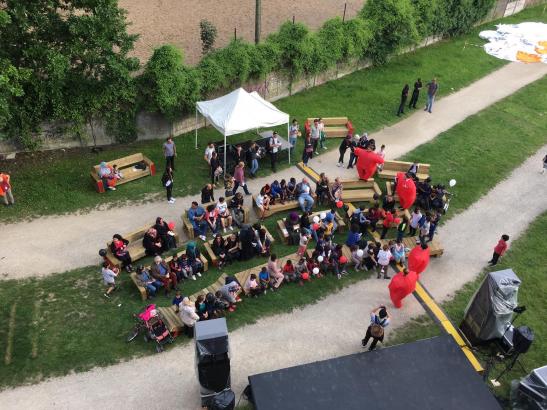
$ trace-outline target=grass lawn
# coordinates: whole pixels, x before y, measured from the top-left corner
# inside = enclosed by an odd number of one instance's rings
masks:
[[[392,59],[386,66],[367,69],[276,102],[276,106],[302,121],[309,116],[332,116],[347,115],[354,123],[358,132],[376,130],[399,120],[395,115],[401,88],[405,82],[412,83],[417,76],[425,80],[437,76],[440,83],[439,95],[444,95],[459,89],[503,66],[506,62],[489,56],[479,47],[464,45],[468,42],[479,44],[478,31],[495,26],[493,22],[476,29],[468,35],[451,39]],[[159,171],[164,165],[161,149],[162,140],[151,140],[107,147],[101,155],[92,154],[88,149],[65,150],[52,153],[39,153],[23,156],[16,160],[0,162],[0,168],[12,173],[15,194],[18,202],[17,206],[2,210],[2,221],[14,221],[23,218],[62,213],[92,208],[102,204],[123,201],[139,201],[154,198],[154,194],[164,194],[160,182],[161,172],[155,177],[141,179],[122,186],[114,193],[99,195],[94,191],[89,174],[91,167],[104,159],[111,160],[140,151],[156,162]],[[221,140],[220,135],[213,128],[199,130],[199,150],[195,151],[193,133],[177,136],[176,141],[179,154],[174,193],[177,197],[195,193],[208,181],[208,170],[202,158],[205,143],[210,140]],[[540,6],[527,9],[515,16],[503,19],[504,22],[537,21],[547,21],[547,15]],[[231,141],[242,141],[251,138],[251,134],[231,137]],[[301,140],[295,157],[300,158],[302,146]],[[261,176],[268,165],[266,160],[262,165]],[[338,142],[331,143],[330,148],[337,146]]]
[[[530,349],[526,354],[520,356],[520,361],[528,372],[535,368],[545,365],[545,360],[547,356],[547,345],[544,340],[547,336],[547,306],[545,302],[547,269],[547,256],[545,252],[545,232],[547,232],[547,211],[537,218],[528,228],[521,238],[512,243],[508,252],[496,267],[489,268],[482,272],[476,280],[469,283],[456,293],[453,299],[443,304],[444,309],[455,325],[459,325],[463,317],[464,311],[469,301],[487,273],[508,268],[513,269],[522,282],[519,291],[518,301],[520,305],[525,305],[528,309],[517,321],[514,325],[527,325],[535,332],[535,340]],[[399,344],[434,336],[440,334],[441,330],[428,316],[421,316],[396,331],[393,336],[389,338],[389,344]],[[511,380],[521,378],[527,374],[518,365],[500,380],[502,386],[491,390],[509,407],[508,399]],[[479,357],[485,366],[486,360],[491,352],[487,347],[479,351]],[[492,379],[498,376],[505,366],[498,363],[490,373]]]
[[[153,347],[139,340],[128,346],[123,340],[132,326],[131,314],[141,309],[144,305],[132,283],[126,277],[122,289],[109,301],[102,297],[102,286],[96,265],[37,279],[0,282],[0,313],[5,318],[4,325],[0,326],[0,339],[9,360],[0,365],[0,387],[11,386],[73,371],[83,371],[96,365],[105,366],[136,356],[153,353]],[[547,101],[542,97],[547,86],[546,77],[478,114],[465,120],[462,124],[442,134],[432,142],[416,149],[409,157],[418,157],[432,164],[432,174],[436,180],[445,180],[452,176],[459,181],[449,217],[456,209],[465,209],[496,184],[544,143],[547,116],[537,115],[547,111]],[[297,286],[288,285],[279,292],[254,300],[246,300],[229,321],[230,329],[252,322],[259,317],[284,312],[314,302],[367,275],[359,272],[341,281],[331,277],[315,281],[303,289]],[[183,292],[190,295],[218,279],[219,271],[214,269],[199,280],[183,284]],[[231,274],[261,264],[265,259],[256,259],[232,265],[224,272]],[[294,247],[284,246],[277,240],[273,251],[281,256],[294,252]],[[278,215],[268,219],[266,224],[271,233],[277,237],[275,221],[285,215]],[[451,155],[436,159],[437,153],[452,147]],[[168,305],[171,301],[162,296],[157,298],[158,305]],[[541,265],[537,259],[529,258],[529,264],[537,269]],[[495,122],[498,126],[492,132],[488,132],[487,125]],[[450,158],[450,168],[443,165],[444,158]],[[480,147],[472,141],[481,136]],[[471,181],[469,175],[475,176],[476,180]]]

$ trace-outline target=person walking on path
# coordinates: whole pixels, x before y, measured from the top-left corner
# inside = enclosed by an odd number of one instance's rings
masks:
[[[509,240],[509,236],[505,234],[504,234],[498,242],[499,243],[495,246],[492,258],[488,263],[493,266],[495,266],[498,262],[500,257],[504,255],[504,254],[508,248],[508,244],[507,243]]]
[[[543,159],[543,167],[540,173],[543,174],[544,174],[547,168],[547,155],[545,155],[545,157]]]
[[[419,77],[415,83],[414,82],[414,87],[412,95],[409,103],[408,108],[416,108],[416,106],[419,96],[420,91],[422,87],[422,83],[420,78]]]
[[[432,113],[432,108],[436,93],[438,89],[438,84],[435,77],[427,85],[427,102],[424,111],[429,111],[427,112]]]
[[[371,337],[373,340],[369,348],[369,352],[370,351],[374,350],[378,342],[378,341],[383,342],[384,338],[384,328],[388,326],[390,322],[390,316],[387,311],[385,306],[380,306],[372,311],[370,317],[370,323],[367,329],[365,337],[362,341],[362,346],[366,347]]]
[[[269,140],[269,152],[271,160],[271,168],[274,173],[276,172],[276,165],[279,148],[281,147],[281,143],[280,142],[278,132],[274,131],[271,138]]]
[[[339,147],[339,153],[340,153],[337,165],[338,167],[342,167],[344,162],[344,157],[347,150],[351,147],[352,143],[352,138],[351,134],[348,134],[342,141]]]
[[[290,151],[291,155],[293,154],[297,141],[297,139],[301,134],[298,123],[296,119],[293,119],[291,126],[289,128],[289,137]]]
[[[404,107],[405,107],[409,91],[409,85],[407,84],[405,84],[403,88],[401,93],[401,97],[400,104],[398,109],[397,116],[400,116],[400,114],[404,114]]]
[[[308,164],[309,158],[310,160],[313,156],[313,144],[310,137],[306,136],[305,138],[303,154],[302,155],[302,160],[304,165],[307,166]]]
[[[177,155],[176,150],[176,146],[171,136],[169,136],[166,140],[166,141],[163,145],[163,151],[166,161],[166,169],[170,167],[173,172],[175,169],[174,160]]]
[[[5,206],[14,205],[15,201],[12,193],[12,189],[10,181],[10,175],[6,173],[0,173],[0,196],[1,196]]]
[[[162,177],[161,181],[163,186],[165,187],[166,191],[167,200],[169,204],[174,204],[175,200],[172,195],[173,185],[173,175],[172,168],[168,166],[167,167]]]
[[[248,189],[245,179],[244,169],[245,165],[244,162],[240,162],[235,168],[234,173],[235,185],[234,183],[233,195],[235,195],[239,187],[242,186],[244,191],[246,195],[251,195],[251,194]]]

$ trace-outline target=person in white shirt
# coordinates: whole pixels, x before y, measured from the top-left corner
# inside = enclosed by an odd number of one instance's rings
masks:
[[[110,298],[110,295],[116,288],[115,280],[118,275],[119,271],[116,267],[111,268],[108,262],[104,262],[102,266],[101,272],[105,286],[107,286],[107,289],[104,295],[106,298]]]
[[[259,220],[262,221],[264,220],[266,211],[269,209],[270,197],[264,194],[264,189],[261,189],[258,196],[255,198],[255,202],[257,206],[257,207],[260,211],[260,215]]]
[[[377,278],[380,279],[382,274],[384,279],[387,279],[391,278],[387,275],[387,271],[392,255],[387,244],[384,244],[382,248],[378,253],[377,258],[378,263],[377,270]]]
[[[430,227],[431,225],[430,223],[431,219],[430,215],[426,215],[425,221],[423,223],[419,228],[419,239],[420,243],[425,244],[426,242],[426,238],[429,234]]]
[[[278,153],[281,146],[278,133],[274,131],[271,138],[269,140],[269,152],[271,160],[271,167],[273,172],[276,172],[276,165]]]
[[[320,141],[319,139],[320,145],[320,147],[323,149],[327,149],[325,142],[326,138],[326,135],[324,130],[325,128],[324,122],[323,122],[322,118],[319,118],[318,121],[318,126],[317,126],[319,133]]]
[[[366,347],[371,337],[373,340],[369,348],[369,352],[370,351],[374,350],[376,346],[378,341],[383,342],[384,338],[384,328],[388,326],[390,322],[390,317],[385,306],[380,306],[371,312],[370,319],[370,323],[368,328],[364,339],[362,339],[362,346]]]
[[[228,208],[228,205],[224,197],[220,197],[216,205],[216,208],[221,219],[221,223],[224,233],[226,233],[227,229],[234,230],[232,225],[233,221],[231,213]]]
[[[409,224],[410,226],[409,232],[409,236],[415,236],[419,225],[419,223],[423,216],[419,208],[415,208],[412,214],[411,215],[411,219]]]
[[[318,155],[317,149],[318,147],[318,143],[320,139],[319,123],[319,119],[315,119],[312,124],[310,130],[311,137],[311,141],[313,146],[313,151],[315,155]]]
[[[298,123],[296,119],[293,119],[292,124],[289,129],[289,139],[291,154],[293,153],[295,147],[297,142],[297,138],[299,137],[301,133],[300,132]]]
[[[377,154],[378,155],[383,159],[385,159],[385,145],[381,145],[381,147]],[[383,164],[378,164],[377,167],[378,172],[381,172],[383,168],[384,164],[382,163]]]
[[[209,142],[205,150],[204,155],[204,159],[209,163],[210,163],[213,153],[214,151],[215,153],[215,147],[213,143],[211,142]]]

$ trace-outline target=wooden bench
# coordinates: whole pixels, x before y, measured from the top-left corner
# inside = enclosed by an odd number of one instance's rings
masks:
[[[267,267],[267,262],[262,264],[254,267],[240,272],[235,274],[235,276],[238,280],[242,287],[244,287],[250,275],[254,273],[258,276],[260,272],[262,267]],[[300,257],[293,253],[284,257],[278,258],[278,262],[281,268],[282,268],[287,260],[292,260],[293,264],[296,264],[300,258]]]
[[[411,162],[397,161],[391,161],[385,160],[382,171],[378,172],[378,174],[381,178],[388,179],[394,179],[397,173],[400,172],[406,173],[412,164]],[[429,175],[429,171],[430,165],[418,163],[418,170],[417,177],[421,180],[425,180]]]
[[[190,239],[194,238],[195,236],[194,228],[188,217],[188,211],[187,209],[181,217],[183,225],[183,230]],[[244,218],[244,223],[248,223],[249,218],[249,214],[248,207],[243,206]],[[206,210],[209,205],[216,205],[217,202],[214,201],[200,205]],[[233,196],[225,197],[225,201],[228,205]]]
[[[269,209],[265,211],[264,218],[268,217],[276,213],[293,209],[299,208],[299,204],[297,200],[293,200],[289,201],[285,201],[282,205],[280,202],[276,202],[274,205],[269,205]],[[260,217],[262,213],[256,204],[255,196],[253,194],[252,198],[253,202],[253,206],[255,210],[257,216]],[[316,195],[311,195],[314,196]]]
[[[383,225],[383,219],[380,219],[377,223],[376,225],[377,229],[376,231],[372,231],[369,226],[368,232],[372,237],[375,241],[380,241],[380,233],[378,232],[378,228],[382,229]],[[348,207],[347,214],[346,216],[348,220],[348,222],[352,215],[355,210],[355,206],[354,205],[350,203],[345,203]],[[407,216],[407,217],[410,221],[410,215],[409,211],[405,209],[406,210],[402,210],[403,215]],[[389,228],[396,228],[398,224],[392,223]],[[365,212],[369,210],[365,209]]]
[[[120,185],[137,179],[151,175],[152,177],[156,172],[155,164],[149,159],[141,153],[137,153],[132,155],[107,162],[109,166],[117,165],[118,170],[123,174],[123,179],[117,180],[116,185]],[[99,165],[93,166],[90,174],[92,182],[98,193],[105,193],[105,188],[103,182],[98,175],[99,169]],[[134,167],[137,164],[142,162],[146,163],[146,169],[142,170]]]
[[[327,117],[322,119],[324,126],[324,130],[326,137],[345,137],[349,134],[353,135],[354,129],[352,124],[348,117]],[[304,124],[306,133],[311,133],[311,127],[313,123],[316,118],[308,118]]]
[[[394,181],[386,181],[386,195],[388,195],[393,196],[394,200],[398,202],[399,201],[399,197],[398,196],[395,192],[394,185],[395,187]]]
[[[137,277],[137,273],[135,271],[130,274],[130,276],[133,282],[139,291],[139,292],[143,301],[147,299],[147,294],[146,290],[147,289],[142,286],[140,286],[139,281]],[[203,267],[204,271],[208,271],[208,260],[205,258],[203,254],[200,254],[200,259],[203,264],[204,268]],[[164,259],[164,261],[168,264],[173,258],[172,256]],[[177,257],[180,257],[182,255],[186,253],[185,249],[184,251],[177,252]],[[150,269],[150,266],[146,266],[146,269]]]
[[[285,224],[286,218],[284,218],[277,221],[277,227],[280,237],[285,245],[288,245],[289,239],[289,234],[286,228]],[[346,224],[343,218],[337,213],[335,213],[335,220],[338,226],[338,231],[342,232],[346,229]],[[310,222],[314,216],[318,216],[324,211],[317,211],[310,215]]]
[[[133,262],[141,259],[146,256],[145,250],[142,243],[144,235],[145,235],[149,228],[153,227],[154,223],[143,227],[139,229],[121,236],[130,242],[127,247],[130,256]],[[110,247],[111,242],[107,242],[107,254],[105,257],[112,266],[120,267],[120,262],[113,254]],[[180,236],[175,231],[175,238],[178,242]]]
[[[214,238],[210,240],[203,243],[204,246],[210,260],[213,265],[214,266],[218,266],[218,259],[217,255],[213,252],[212,247],[213,241],[214,243]],[[266,227],[266,226],[262,225],[260,226],[266,230],[266,235],[269,240],[273,244],[275,240]],[[224,235],[223,236],[224,239],[227,239],[231,234],[236,232],[231,232]]]

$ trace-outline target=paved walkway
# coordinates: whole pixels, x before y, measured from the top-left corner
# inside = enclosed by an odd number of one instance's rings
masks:
[[[159,216],[176,222],[180,229],[181,222],[180,217],[183,212],[197,196],[179,197],[175,205],[168,205],[165,201],[93,211],[88,213],[46,217],[27,222],[5,225],[1,227],[0,246],[0,279],[8,279],[41,276],[98,263],[98,251],[115,232],[123,233],[137,229]],[[432,139],[440,133],[450,128],[469,116],[510,95],[523,87],[547,74],[547,66],[542,64],[530,65],[511,63],[467,87],[440,100],[433,106],[433,115],[420,110],[393,126],[384,129],[372,135],[378,143],[387,145],[387,158],[395,158]],[[356,175],[356,171],[336,167],[338,151],[334,150],[310,161],[311,166],[332,176],[352,177]],[[250,191],[255,192],[267,182],[271,182],[272,176],[249,181]],[[277,173],[276,178],[302,177],[301,173],[293,167]],[[32,249],[33,264],[28,264],[28,249]],[[50,240],[51,232],[56,232],[55,240]],[[330,143],[339,144],[339,139]]]
[[[371,307],[388,301],[387,281],[372,278],[355,284],[314,304],[290,313],[261,319],[256,323],[230,333],[232,360],[232,384],[238,398],[247,383],[247,376],[262,372],[353,353],[361,351],[360,343]],[[125,409],[133,408],[164,409],[168,408],[197,409],[199,405],[199,389],[194,370],[194,346],[190,345],[169,348],[166,353],[133,360],[105,368],[97,368],[87,372],[54,379],[41,383],[0,392],[0,402],[5,409],[31,408],[36,409],[76,408],[81,409]],[[445,300],[482,270],[501,234],[508,233],[513,241],[517,239],[532,220],[547,209],[546,175],[539,175],[539,165],[547,149],[546,145],[471,207],[446,223],[440,233],[446,251],[440,259],[433,259],[421,278],[425,286],[439,302]],[[399,311],[391,307],[392,323],[388,333],[424,312],[414,298],[408,297]],[[519,202],[519,213],[512,212],[513,205]],[[521,201],[523,197],[534,198],[534,201]],[[510,214],[512,218],[499,217]]]

